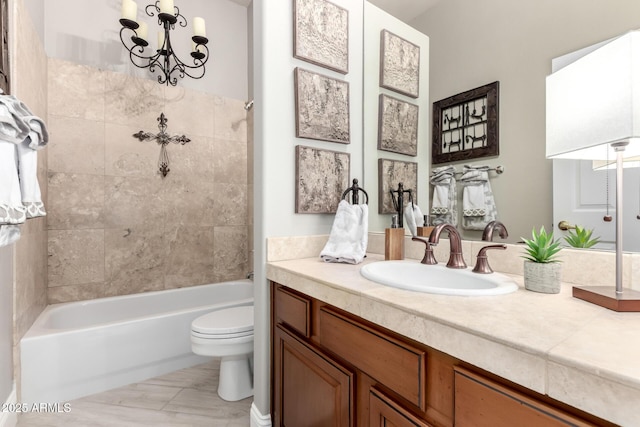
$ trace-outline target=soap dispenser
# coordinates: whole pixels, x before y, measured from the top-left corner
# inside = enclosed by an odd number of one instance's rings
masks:
[[[400,260],[404,259],[404,228],[399,227],[398,215],[393,215],[392,220],[391,227],[385,229],[385,260]]]

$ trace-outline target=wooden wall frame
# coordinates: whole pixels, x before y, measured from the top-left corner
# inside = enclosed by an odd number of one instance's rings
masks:
[[[499,97],[499,81],[491,83],[435,102],[433,107],[432,165],[499,155],[498,105]]]

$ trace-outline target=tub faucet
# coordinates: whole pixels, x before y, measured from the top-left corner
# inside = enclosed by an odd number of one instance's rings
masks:
[[[482,239],[484,241],[489,241],[489,242],[493,241],[493,235],[494,231],[498,231],[499,235],[502,239],[506,239],[508,236],[508,232],[506,228],[502,222],[495,220],[488,223],[485,228],[483,232]]]
[[[429,238],[432,246],[438,245],[441,232],[445,229],[448,233],[450,248],[450,257],[446,265],[449,268],[456,268],[460,269],[468,267],[463,259],[461,238],[456,228],[450,224],[438,224],[432,231]]]

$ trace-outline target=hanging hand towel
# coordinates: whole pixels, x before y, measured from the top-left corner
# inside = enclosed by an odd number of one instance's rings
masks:
[[[15,225],[0,225],[0,247],[4,246],[8,246],[16,241],[20,238],[20,230],[19,226]]]
[[[464,165],[463,172],[460,181],[463,186],[463,209],[462,228],[469,230],[483,230],[488,223],[496,219],[497,215],[497,210],[488,177],[488,166],[474,166]]]
[[[457,199],[456,188],[455,171],[452,166],[444,166],[433,170],[431,174],[430,183],[434,186],[433,191],[433,200],[431,209],[432,221],[432,225],[436,225],[444,223],[448,223],[457,226]]]
[[[417,233],[417,227],[420,227],[424,225],[424,217],[422,212],[418,206],[410,202],[406,207],[404,213],[405,224],[408,228],[412,236],[416,237]]]
[[[23,103],[13,96],[7,95],[0,95],[0,179],[0,224],[18,224],[24,222],[26,218],[31,218],[46,215],[37,178],[37,150],[42,149],[48,142],[48,134],[44,122],[33,114]]]
[[[356,205],[349,204],[345,199],[339,203],[328,241],[319,256],[326,262],[334,262],[356,264],[362,262],[365,256],[368,242],[368,207],[366,204]]]

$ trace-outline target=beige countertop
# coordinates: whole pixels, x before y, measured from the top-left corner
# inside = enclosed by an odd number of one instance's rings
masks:
[[[436,295],[391,288],[365,279],[359,272],[361,265],[385,259],[381,255],[369,254],[363,264],[357,265],[324,263],[317,257],[271,262],[267,264],[267,278],[321,300],[543,394],[623,426],[640,426],[640,313],[617,313],[571,297],[571,284],[563,284],[560,294],[542,294],[524,290],[522,276],[511,275],[520,287],[515,293],[497,296],[469,297]]]

